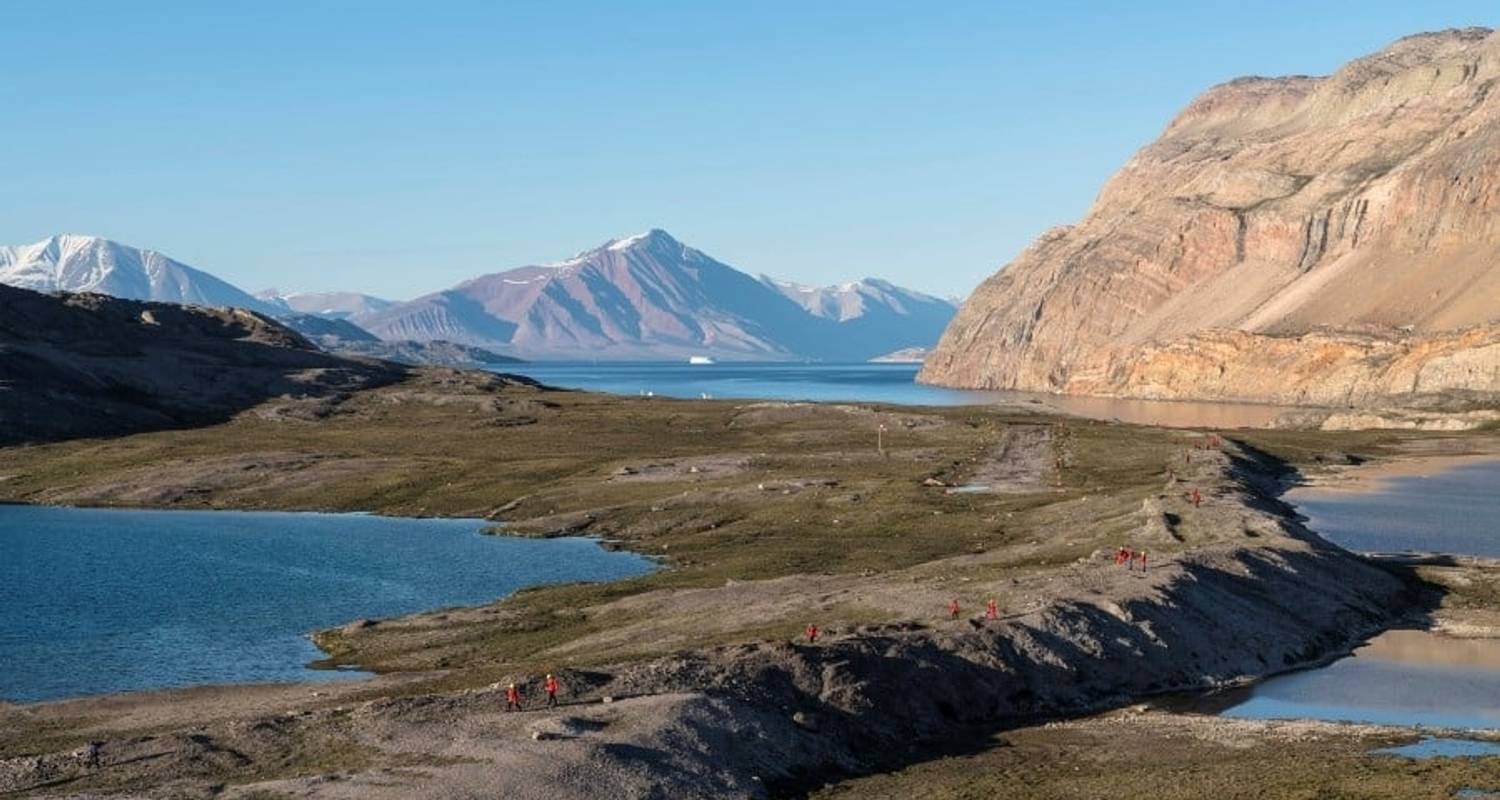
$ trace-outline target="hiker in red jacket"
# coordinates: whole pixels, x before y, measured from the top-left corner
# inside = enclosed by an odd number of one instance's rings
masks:
[[[506,711],[521,711],[522,709],[520,692],[516,684],[512,682],[508,686],[506,690]]]
[[[952,619],[958,619],[961,611],[959,600],[955,599],[949,603],[949,611]]]
[[[806,629],[805,633],[809,643],[815,643],[819,634],[819,628],[814,624],[809,624]]]
[[[996,600],[992,598],[987,602],[985,615],[987,620],[994,620],[998,619],[998,605]]]
[[[556,707],[557,703],[556,695],[559,689],[559,684],[556,678],[551,674],[547,674],[544,683],[544,687],[547,697],[546,704],[548,708]]]
[[[1195,508],[1201,507],[1201,494],[1198,488],[1194,488],[1192,492],[1191,498]]]

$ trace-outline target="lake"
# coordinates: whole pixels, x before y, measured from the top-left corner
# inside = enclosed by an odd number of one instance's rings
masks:
[[[861,364],[737,362],[693,366],[683,362],[536,362],[504,366],[499,371],[524,375],[553,386],[623,395],[754,400],[857,402],[939,406],[1003,404],[1054,413],[1150,425],[1217,428],[1266,427],[1290,408],[1255,404],[1150,401],[1066,396],[1024,392],[959,390],[918,384],[915,380],[920,364]]]
[[[25,702],[103,693],[212,683],[329,680],[352,677],[346,673],[306,668],[320,653],[305,634],[360,618],[387,617],[447,606],[484,604],[527,586],[572,581],[604,581],[639,575],[653,569],[653,562],[636,554],[605,551],[593,539],[518,539],[480,534],[485,521],[458,519],[409,519],[350,514],[196,511],[157,511],[0,506],[0,699]]]
[[[1324,667],[1273,677],[1248,689],[1221,713],[1228,717],[1253,719],[1314,719],[1404,726],[1421,725],[1430,727],[1500,729],[1500,641],[1455,639],[1425,631],[1399,630],[1381,634],[1349,656]]]
[[[1347,657],[1324,667],[1273,677],[1244,691],[1215,699],[1226,716],[1261,719],[1302,718],[1408,726],[1500,729],[1500,640],[1452,638],[1427,631],[1397,630],[1382,633]],[[1353,551],[1411,551],[1496,556],[1500,548],[1500,460],[1486,460],[1431,471],[1424,464],[1404,465],[1414,473],[1294,489],[1285,498],[1310,520],[1307,525],[1323,537]],[[1428,750],[1468,746],[1442,739],[1430,748],[1400,754],[1422,755]]]
[[[1314,486],[1290,490],[1284,497],[1309,519],[1308,526],[1330,541],[1357,552],[1417,552],[1500,557],[1500,460],[1486,460],[1423,474],[1398,475],[1371,483],[1357,483],[1352,487]]]

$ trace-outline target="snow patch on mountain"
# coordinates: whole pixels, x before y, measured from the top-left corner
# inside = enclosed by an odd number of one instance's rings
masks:
[[[0,283],[41,292],[93,292],[123,298],[211,306],[234,306],[270,314],[274,307],[216,277],[173,260],[154,250],[135,248],[95,236],[60,234],[32,244],[0,248]]]

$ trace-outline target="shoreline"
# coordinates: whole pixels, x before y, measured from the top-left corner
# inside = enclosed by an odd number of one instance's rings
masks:
[[[1045,702],[1029,711],[1017,708],[1004,716],[1007,725],[1027,725],[1054,719],[1069,719],[1127,705],[1164,694],[1204,690],[1245,683],[1253,679],[1251,675],[1244,675],[1231,681],[1210,681],[1206,683],[1199,679],[1158,686],[1141,684],[1132,689],[1123,687],[1106,690],[1103,695],[1074,697],[1059,704],[1055,701]],[[1325,641],[1314,658],[1321,660],[1331,660],[1347,652],[1379,629],[1389,624],[1389,620],[1366,619],[1357,624],[1351,619],[1344,622],[1337,642]],[[230,686],[204,689],[201,693],[208,696],[237,694],[243,698],[265,690],[252,687]],[[147,704],[164,698],[162,694],[152,696],[112,697],[98,701],[102,704]],[[1259,671],[1259,678],[1308,665],[1307,661],[1288,662],[1285,667]],[[830,644],[844,650],[847,645],[863,646],[843,635]],[[192,703],[193,690],[173,695],[172,699]],[[1353,556],[1336,550],[1336,560],[1358,563]],[[1031,614],[1043,614],[1038,620],[1056,612],[1057,606],[1053,605]],[[285,691],[291,693],[308,691],[306,685],[285,686]],[[78,705],[88,706],[86,700],[79,703],[66,703],[55,708],[61,710]],[[1169,562],[1157,568],[1158,572],[1172,569]],[[594,703],[591,708],[601,707]]]
[[[383,418],[382,396],[411,397],[410,386],[397,386],[319,427],[277,427],[251,420],[217,428],[40,448],[6,494],[49,503],[141,508],[160,497],[175,505],[283,511],[311,502],[396,516],[459,517],[533,530],[584,518],[583,534],[665,563],[637,581],[526,590],[491,605],[417,613],[340,634],[324,648],[331,664],[360,664],[397,683],[351,682],[340,696],[309,696],[324,685],[218,686],[0,709],[0,786],[25,786],[49,769],[89,787],[156,787],[162,768],[130,761],[133,737],[154,736],[187,761],[172,779],[226,781],[250,791],[326,794],[310,775],[337,774],[343,796],[398,797],[477,790],[497,773],[527,776],[512,787],[516,797],[587,797],[602,779],[621,791],[764,797],[913,765],[942,752],[959,732],[997,732],[1129,705],[1165,693],[1231,686],[1341,656],[1377,632],[1432,607],[1403,565],[1378,566],[1311,536],[1280,497],[1293,464],[1263,448],[1310,456],[1340,446],[1378,453],[1411,437],[1258,432],[1229,435],[1222,450],[1191,450],[1204,439],[1195,433],[973,408],[945,409],[676,401],[668,405],[579,393],[546,395],[526,408],[535,420],[495,439],[521,460],[496,460],[493,445],[454,460],[483,420],[450,399]],[[505,716],[500,686],[545,672],[558,673],[569,692],[560,712]],[[290,465],[315,483],[297,492],[244,479],[244,465]],[[249,753],[250,767],[198,760],[196,740],[171,738],[190,728],[215,746]],[[994,473],[1003,464],[1006,489],[981,496],[947,495],[939,487]],[[1109,566],[1111,548],[1122,543],[1152,551],[1149,574]],[[102,773],[66,755],[82,735],[105,741]],[[379,770],[422,758],[423,783],[391,782]],[[216,695],[238,710],[184,727]],[[984,597],[1001,598],[1001,620],[978,617]],[[954,621],[938,611],[959,596],[970,614]],[[413,425],[443,431],[440,442],[407,437]],[[263,722],[286,730],[269,740],[247,734]],[[825,631],[815,645],[798,635],[809,620]],[[888,426],[883,454],[864,433]],[[1201,509],[1184,497],[1190,487],[1205,493]],[[298,457],[296,446],[339,458]]]
[[[390,616],[358,616],[312,629],[288,633],[309,642],[322,656],[299,665],[303,671],[322,673],[347,673],[350,677],[341,679],[295,678],[284,680],[257,680],[191,683],[86,693],[33,700],[0,697],[0,710],[32,710],[47,706],[97,705],[102,706],[158,701],[178,695],[212,694],[225,695],[241,692],[248,695],[304,690],[314,696],[349,695],[362,685],[411,673],[375,671],[358,665],[326,664],[333,654],[323,647],[319,636],[358,624],[377,624],[426,615],[481,609],[499,604],[518,593],[555,584],[544,582],[523,584],[485,603],[439,605]],[[288,516],[303,515],[373,517],[411,521],[440,520],[473,524],[472,535],[488,538],[579,540],[591,542],[602,552],[618,552],[623,549],[652,563],[654,570],[663,568],[660,556],[632,551],[597,535],[579,534],[539,537],[507,533],[492,520],[474,517],[435,515],[414,517],[369,510],[336,511],[257,507],[248,508],[49,504],[12,500],[0,505],[19,508],[161,514],[250,514]],[[563,582],[603,584],[630,580],[638,575],[606,580],[576,580]],[[409,680],[384,681],[396,686]],[[334,689],[348,687],[344,692]]]

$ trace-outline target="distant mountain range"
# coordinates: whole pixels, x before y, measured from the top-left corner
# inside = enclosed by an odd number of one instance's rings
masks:
[[[356,292],[302,292],[283,294],[273,289],[255,293],[255,297],[276,307],[299,313],[311,314],[334,319],[344,319],[379,312],[396,304],[392,301]]]
[[[253,296],[211,275],[156,253],[92,236],[60,235],[32,245],[0,248],[0,283],[42,291],[95,292],[130,299],[245,308],[279,318],[325,347],[380,354],[374,339],[400,343],[407,360],[424,352],[482,358],[497,355],[565,359],[677,359],[697,355],[744,360],[867,360],[899,349],[932,345],[956,310],[955,304],[871,278],[831,287],[812,287],[746,274],[680,242],[660,229],[607,243],[565,261],[487,274],[408,302],[395,302],[355,292],[281,293],[271,289]],[[475,349],[422,348],[427,342],[449,342]]]
[[[837,287],[813,288],[750,276],[676,240],[663,230],[610,241],[562,262],[522,267],[475,278],[451,288],[352,319],[382,338],[441,339],[477,345],[528,358],[673,359],[699,355],[748,360],[865,360],[898,348],[933,344],[955,310],[953,303],[869,279]]]

